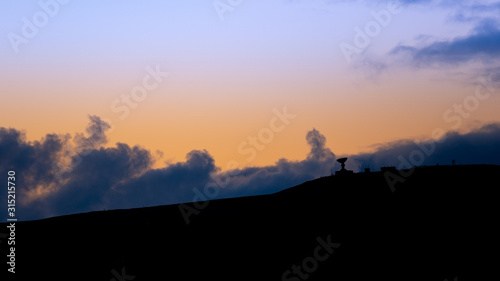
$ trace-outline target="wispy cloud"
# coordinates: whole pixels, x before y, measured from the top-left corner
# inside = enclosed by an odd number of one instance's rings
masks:
[[[440,41],[432,43],[422,47],[417,47],[405,45],[400,45],[392,50],[390,54],[399,55],[407,55],[413,65],[422,67],[430,65],[453,65],[473,61],[487,62],[496,61],[500,58],[500,30],[494,21],[486,21],[476,27],[470,35],[463,37],[456,38],[446,41]]]

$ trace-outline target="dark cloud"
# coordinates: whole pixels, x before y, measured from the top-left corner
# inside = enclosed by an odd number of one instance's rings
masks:
[[[79,212],[85,212],[98,209],[108,208],[108,201],[106,197],[109,193],[120,185],[142,175],[152,166],[153,162],[150,152],[137,146],[130,147],[126,144],[121,143],[117,143],[115,147],[94,149],[84,155],[82,155],[78,165],[74,165],[74,168],[65,175],[65,179],[57,191],[40,200],[51,203],[50,210],[57,214],[63,214]]]
[[[460,164],[496,164],[500,165],[500,123],[489,124],[465,134],[460,134],[456,132],[449,132],[443,138],[436,141],[429,141],[431,140],[417,142],[409,140],[403,140],[388,144],[378,148],[375,152],[351,156],[352,160],[357,161],[359,170],[367,166],[373,169],[379,169],[384,166],[395,166],[399,168],[409,168],[414,165],[418,166],[423,165],[437,165],[435,164],[447,165],[451,164],[452,160],[456,160]]]
[[[137,147],[132,147],[118,142],[115,147],[103,148],[101,145],[106,143],[105,131],[110,127],[98,117],[89,116],[90,122],[85,134],[76,134],[71,140],[70,136],[47,135],[43,141],[27,142],[21,132],[13,129],[1,129],[0,147],[3,157],[2,167],[16,163],[17,167],[23,167],[22,174],[24,178],[32,178],[31,182],[36,184],[36,188],[19,190],[23,194],[30,199],[24,202],[19,218],[30,219],[103,209],[127,208],[178,203],[204,199],[197,196],[206,186],[216,187],[217,198],[262,194],[274,192],[321,176],[328,175],[335,164],[335,156],[326,146],[326,138],[315,128],[307,134],[306,140],[311,149],[304,161],[292,161],[281,159],[273,165],[264,167],[254,167],[221,173],[213,158],[206,150],[193,150],[187,154],[185,162],[175,163],[159,169],[152,169],[153,161],[150,151]],[[220,179],[225,179],[222,189]],[[69,163],[59,163],[67,161],[69,156]]]
[[[500,30],[495,22],[491,21],[485,21],[477,26],[469,36],[457,38],[447,41],[435,42],[429,45],[422,47],[415,47],[402,45],[395,48],[390,52],[394,55],[405,55],[409,56],[414,65],[421,66],[440,64],[445,64],[450,65],[473,61],[491,62],[500,58]]]
[[[14,129],[0,128],[0,171],[15,171],[16,175],[16,185],[20,190],[28,195],[34,193],[39,193],[43,192],[43,187],[52,188],[57,179],[51,165],[58,160],[59,154],[65,141],[64,137],[52,134],[47,135],[39,141],[27,142],[24,133]],[[29,200],[29,196],[23,196],[19,201],[21,202]]]
[[[213,199],[204,192],[209,186],[216,198],[223,198],[271,193],[330,173],[330,169],[335,165],[335,156],[326,146],[326,138],[314,129],[307,134],[306,139],[311,148],[310,152],[304,161],[289,161],[285,159],[281,159],[273,165],[262,167],[252,167],[220,173],[213,158],[207,151],[192,151],[187,154],[185,162],[173,164],[161,169],[152,169],[141,176],[118,187],[108,195],[109,205],[114,208],[125,208],[152,205],[171,204],[196,200]]]
[[[83,134],[79,133],[76,134],[74,140],[75,138],[76,149],[80,151],[88,150],[92,149],[97,148],[107,143],[106,131],[111,128],[109,124],[100,119],[100,117],[92,115],[89,115],[90,122],[87,128],[86,127],[86,131],[87,137]]]
[[[91,208],[104,206],[102,195],[121,182],[126,181],[142,173],[152,165],[152,161],[149,151],[136,147],[131,148],[127,145],[118,143],[115,148],[101,148],[106,142],[105,131],[109,129],[109,125],[96,116],[89,116],[90,122],[86,130],[86,134],[77,134],[71,139],[70,134],[62,135],[48,134],[39,141],[27,142],[24,133],[14,129],[0,128],[0,170],[5,171],[12,170],[16,171],[16,192],[19,198],[17,202],[20,206],[17,213],[21,219],[30,219],[56,215],[87,211]]]
[[[289,161],[285,159],[281,159],[271,166],[261,167],[252,167],[240,170],[236,175],[230,177],[229,184],[221,192],[221,197],[231,197],[273,193],[298,184],[323,176],[330,175],[332,168],[336,165],[333,153],[331,158],[323,158],[322,160],[312,159],[308,159],[301,161]]]
[[[18,176],[18,193],[20,198],[18,215],[20,219],[34,219],[93,210],[125,208],[170,204],[201,200],[273,193],[309,180],[328,175],[339,168],[335,155],[327,146],[325,138],[316,128],[308,132],[305,139],[311,149],[303,161],[278,160],[274,165],[262,167],[252,167],[222,172],[215,164],[213,157],[205,150],[194,150],[188,153],[184,162],[170,164],[163,168],[153,169],[154,159],[149,151],[141,147],[118,143],[113,147],[101,147],[106,141],[105,131],[110,127],[98,117],[89,117],[90,122],[85,134],[75,136],[47,134],[41,141],[28,142],[22,132],[14,129],[0,128],[0,167],[2,171],[15,170]],[[455,158],[458,164],[500,164],[500,123],[487,125],[465,134],[450,131],[441,140],[434,142],[416,142],[404,140],[379,146],[375,152],[349,156],[348,168],[358,170],[366,166],[376,170],[383,166],[400,166],[405,169],[405,163],[421,165],[449,164]],[[68,146],[73,150],[70,156],[65,151]],[[87,143],[83,149],[77,145],[82,142]],[[58,165],[66,160],[70,157],[68,164]],[[64,166],[63,173],[57,170],[60,166]],[[207,194],[207,187],[211,193]]]
[[[145,206],[169,204],[192,201],[194,195],[193,188],[202,188],[211,180],[210,175],[218,171],[213,158],[207,151],[193,150],[186,155],[186,162],[172,164],[164,168],[158,169],[152,169],[148,171],[141,176],[126,182],[109,191],[105,198],[109,208],[127,208]]]
[[[259,167],[250,167],[235,171],[230,171],[221,175],[221,178],[227,179],[227,183],[220,192],[222,197],[246,196],[251,195],[272,193],[301,183],[305,181],[313,179],[330,174],[333,167],[336,166],[335,155],[330,149],[326,147],[326,139],[318,130],[314,129],[307,133],[306,140],[310,147],[310,151],[305,160],[299,161],[290,161],[286,159],[281,159],[271,166]]]

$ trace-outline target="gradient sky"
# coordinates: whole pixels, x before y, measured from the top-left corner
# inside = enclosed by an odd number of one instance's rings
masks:
[[[95,115],[111,125],[104,147],[113,148],[117,142],[140,146],[151,151],[157,168],[184,161],[186,154],[195,149],[206,149],[223,171],[232,159],[241,167],[272,165],[281,158],[298,161],[305,158],[311,150],[303,137],[315,127],[328,140],[326,146],[338,155],[360,154],[372,151],[383,144],[405,139],[431,139],[434,128],[467,133],[484,125],[500,121],[498,91],[472,105],[461,116],[455,109],[466,101],[472,102],[477,89],[496,89],[500,84],[500,1],[387,1],[265,0],[243,1],[75,1],[21,1],[7,0],[0,3],[0,75],[1,95],[0,127],[11,128],[25,132],[28,141],[40,140],[49,133],[74,135],[84,131],[89,121],[88,115]],[[250,159],[238,149],[249,138],[267,130],[276,113],[284,109],[295,117]],[[127,114],[116,109],[126,104],[121,100],[144,83],[152,69],[165,73],[149,91]],[[359,29],[369,32],[377,18],[388,14],[365,46],[359,45]],[[347,60],[341,48],[345,43],[358,48],[358,52]]]
[[[3,126],[26,130],[29,139],[38,139],[47,133],[74,133],[84,129],[89,113],[111,121],[117,127],[109,136],[111,144],[120,141],[162,151],[166,159],[180,161],[190,149],[203,148],[211,151],[220,166],[233,159],[247,165],[237,150],[238,145],[267,126],[273,109],[285,107],[297,116],[249,165],[269,164],[281,157],[300,160],[308,151],[302,140],[305,133],[315,126],[328,138],[330,147],[339,153],[355,153],[371,149],[370,145],[404,138],[428,137],[435,127],[449,128],[441,116],[445,110],[474,92],[474,78],[488,75],[487,69],[498,66],[490,62],[467,61],[460,64],[435,61],[436,66],[426,63],[402,62],[400,57],[389,53],[398,46],[407,45],[417,48],[470,35],[486,19],[498,20],[498,16],[489,9],[471,8],[482,4],[500,7],[492,1],[417,1],[411,5],[402,3],[389,22],[355,60],[348,64],[339,46],[342,41],[354,45],[355,27],[363,28],[374,18],[370,13],[388,9],[389,1],[245,1],[222,14],[222,21],[214,6],[215,1],[72,1],[66,4],[58,4],[57,10],[26,44],[11,44],[9,32],[22,36],[23,17],[33,23],[33,17],[44,8],[36,1],[1,1],[1,34],[5,35],[0,44],[2,101],[6,106],[0,114]],[[147,98],[123,120],[111,108],[112,102],[143,82],[147,66],[158,67],[171,75],[147,94]],[[499,121],[499,98],[495,97],[480,105],[480,110],[472,115],[463,126],[476,122]]]

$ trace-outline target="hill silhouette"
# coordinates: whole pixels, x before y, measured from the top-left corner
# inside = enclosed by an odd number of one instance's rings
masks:
[[[177,280],[455,280],[480,280],[499,266],[492,256],[497,239],[497,191],[500,166],[491,165],[416,167],[412,175],[397,183],[391,189],[383,172],[376,172],[324,177],[270,195],[214,200],[187,224],[176,205],[93,212],[16,223],[16,280]],[[7,253],[7,243],[0,243],[1,253]]]

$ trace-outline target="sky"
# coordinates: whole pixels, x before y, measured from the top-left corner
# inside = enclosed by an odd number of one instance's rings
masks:
[[[0,3],[0,77],[2,109],[0,113],[0,173],[15,169],[24,188],[19,189],[20,218],[31,219],[101,209],[125,208],[186,202],[200,199],[192,187],[204,188],[220,176],[228,181],[223,188],[216,188],[215,198],[271,193],[325,175],[338,168],[335,158],[349,156],[348,167],[356,171],[369,167],[374,171],[383,166],[404,166],[402,158],[412,165],[450,164],[453,158],[460,164],[499,163],[500,1],[387,1],[265,0],[145,1],[77,1],[59,0],[21,1],[7,0]]]

